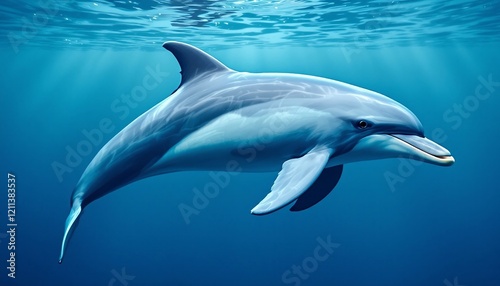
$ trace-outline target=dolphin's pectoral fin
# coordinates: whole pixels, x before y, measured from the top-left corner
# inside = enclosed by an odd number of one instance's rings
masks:
[[[343,165],[338,165],[333,167],[324,169],[323,171],[313,184],[297,199],[295,203],[290,209],[292,211],[301,211],[309,208],[316,204],[326,197],[335,187],[340,180],[343,169]]]
[[[164,42],[163,47],[171,52],[175,56],[181,67],[181,72],[182,78],[181,85],[201,74],[208,72],[229,71],[233,71],[213,57],[205,52],[195,47],[183,43],[171,41],[173,42]]]
[[[250,212],[256,215],[262,215],[270,213],[284,207],[294,201],[310,187],[322,172],[330,157],[332,150],[327,148],[317,149],[315,148],[305,155],[299,158],[291,159],[285,162],[274,183],[269,194],[256,206]]]

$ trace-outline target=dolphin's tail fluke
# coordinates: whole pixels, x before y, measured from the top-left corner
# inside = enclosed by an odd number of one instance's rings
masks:
[[[81,202],[77,200],[74,202],[66,221],[65,226],[64,234],[61,247],[61,251],[59,259],[59,264],[61,264],[63,259],[64,253],[71,235],[77,222],[82,209]]]

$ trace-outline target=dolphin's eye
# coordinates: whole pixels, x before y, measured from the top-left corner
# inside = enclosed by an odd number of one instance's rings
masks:
[[[359,122],[358,120],[357,127],[360,129],[364,129],[368,127],[368,123],[366,121],[362,120],[360,120]]]

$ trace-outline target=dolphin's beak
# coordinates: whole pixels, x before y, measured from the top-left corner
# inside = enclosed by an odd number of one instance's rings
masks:
[[[424,137],[413,135],[389,134],[396,139],[398,139],[394,143],[399,145],[408,151],[412,159],[418,160],[437,165],[444,166],[448,166],[453,165],[455,161],[451,154],[448,150],[434,142]]]
[[[375,160],[389,158],[406,158],[442,166],[451,166],[455,161],[448,150],[427,138],[416,135],[388,134],[373,134],[363,138],[349,151],[334,157],[329,161],[328,166],[334,166],[354,162],[370,160]]]

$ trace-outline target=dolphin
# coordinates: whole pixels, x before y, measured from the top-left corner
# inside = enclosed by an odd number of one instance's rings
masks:
[[[452,165],[454,160],[449,151],[425,137],[422,124],[411,111],[399,103],[379,93],[338,81],[314,76],[285,73],[251,73],[232,70],[210,55],[193,46],[178,42],[167,42],[162,45],[176,57],[181,69],[181,84],[171,95],[134,120],[102,147],[82,174],[71,196],[70,211],[66,221],[59,260],[61,264],[70,235],[83,209],[93,201],[132,182],[160,174],[191,170],[234,170],[234,165],[243,172],[279,172],[269,194],[250,211],[255,215],[266,215],[293,203],[291,211],[301,211],[313,206],[330,193],[340,179],[344,164],[358,161],[404,157],[442,166]]]

